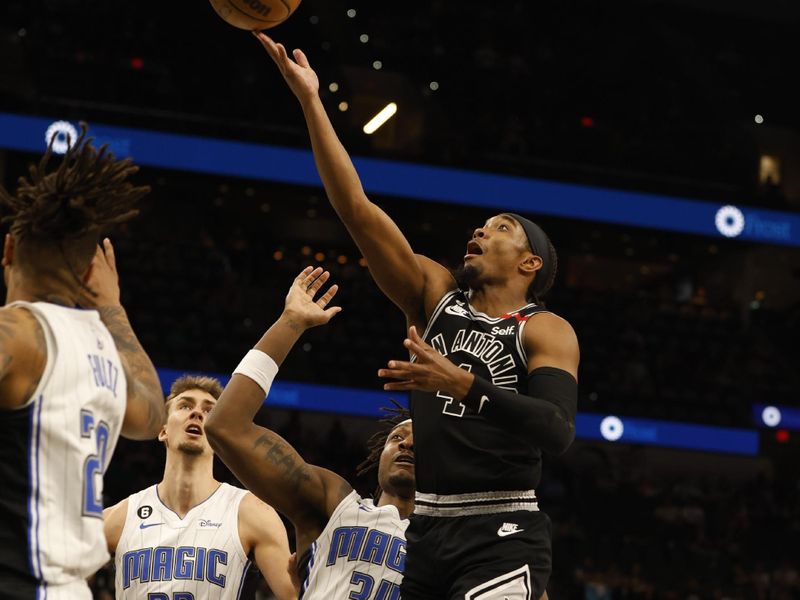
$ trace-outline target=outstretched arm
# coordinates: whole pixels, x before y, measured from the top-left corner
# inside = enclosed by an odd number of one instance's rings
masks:
[[[86,308],[95,308],[114,339],[127,380],[127,404],[121,434],[129,439],[143,440],[156,438],[165,420],[164,396],[155,367],[134,333],[125,311],[120,302],[120,292],[114,250],[110,240],[106,238],[96,252],[91,265],[90,274],[85,286],[92,292],[84,294],[82,305]]]
[[[292,446],[274,431],[254,424],[253,419],[268,392],[269,382],[260,384],[248,376],[236,372],[220,397],[206,424],[205,431],[214,450],[242,483],[257,496],[287,516],[296,526],[299,534],[311,523],[325,523],[335,508],[352,489],[341,477],[329,471],[307,464]],[[264,368],[255,367],[257,372],[267,371],[271,362],[273,374],[305,330],[326,323],[342,309],[327,306],[339,289],[334,284],[315,302],[314,297],[329,278],[329,273],[307,267],[294,281],[287,296],[284,311],[253,349],[268,356],[255,353],[262,358]],[[302,544],[298,534],[298,548]]]
[[[308,128],[317,168],[331,203],[365,258],[373,278],[384,293],[414,322],[422,324],[445,292],[456,286],[448,270],[431,260],[415,255],[408,241],[391,218],[379,207],[367,198],[358,175],[347,152],[338,138],[318,94],[319,81],[302,50],[294,50],[294,61],[289,57],[283,45],[276,43],[263,33],[257,33],[258,38],[278,67],[292,91],[300,101]]]

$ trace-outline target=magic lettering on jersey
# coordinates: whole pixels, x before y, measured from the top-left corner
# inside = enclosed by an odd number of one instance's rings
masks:
[[[494,327],[491,333],[473,329],[463,328],[457,331],[449,348],[443,334],[439,333],[430,340],[430,345],[444,356],[461,352],[465,353],[479,360],[486,366],[493,385],[513,391],[517,391],[518,375],[512,372],[518,367],[513,352],[508,352],[507,346],[492,333],[505,336],[509,333],[508,328],[504,329]]]
[[[406,542],[403,538],[391,535],[383,531],[362,526],[343,526],[335,529],[331,537],[331,541],[326,562],[327,567],[333,566],[338,560],[346,558],[347,562],[360,561],[376,565],[384,565],[389,569],[402,574],[405,566],[406,550]]]
[[[119,367],[111,360],[99,355],[93,354],[88,354],[87,356],[91,367],[94,380],[96,386],[111,391],[116,398],[117,396],[117,387],[119,376]]]
[[[136,580],[142,583],[163,581],[180,580],[206,581],[221,588],[225,588],[226,576],[220,572],[222,566],[228,565],[228,553],[219,549],[187,546],[174,547],[168,546],[159,546],[133,550],[125,553],[122,558],[123,584],[125,589],[129,588],[132,582]]]

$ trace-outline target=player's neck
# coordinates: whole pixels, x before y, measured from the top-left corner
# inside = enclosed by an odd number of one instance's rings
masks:
[[[390,504],[396,507],[401,518],[404,519],[408,518],[414,509],[414,493],[407,497],[403,497],[383,490],[377,503],[377,507],[385,506]]]
[[[525,306],[529,303],[525,296],[525,290],[521,291],[505,285],[497,286],[484,286],[479,289],[471,289],[468,295],[470,304],[474,309],[491,317],[496,317],[514,312]]]
[[[12,277],[9,282],[6,299],[7,304],[18,301],[33,302],[47,302],[64,306],[73,307],[78,306],[78,291],[72,286],[68,286],[60,282],[55,282],[46,278],[38,279],[19,277]]]
[[[207,499],[221,484],[213,478],[213,456],[196,456],[186,455],[180,452],[169,452],[167,457],[163,480],[158,485],[159,497],[164,504],[182,518],[195,506]]]

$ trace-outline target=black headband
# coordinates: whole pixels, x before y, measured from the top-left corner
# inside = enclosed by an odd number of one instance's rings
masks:
[[[554,252],[549,239],[545,232],[537,225],[528,219],[513,213],[503,213],[515,220],[523,227],[533,254],[540,257],[543,263],[541,268],[536,275],[533,290],[536,295],[544,295],[549,289],[549,283],[557,263],[557,257]]]

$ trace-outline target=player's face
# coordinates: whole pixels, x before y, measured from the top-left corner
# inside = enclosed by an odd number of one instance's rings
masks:
[[[415,481],[414,453],[412,423],[408,421],[394,428],[388,436],[380,458],[378,475],[379,483],[382,489],[394,493],[413,493]]]
[[[167,421],[159,435],[159,440],[166,443],[168,450],[175,450],[193,455],[199,455],[212,452],[204,431],[205,422],[216,401],[212,395],[202,389],[192,389],[180,394],[171,401]]]
[[[464,258],[464,267],[470,287],[503,281],[512,273],[516,272],[521,262],[531,255],[524,230],[516,220],[506,215],[498,215],[488,219],[483,226],[476,229],[467,245],[467,252]]]

